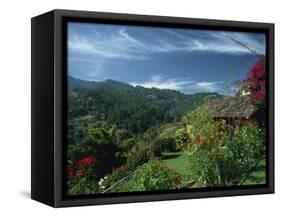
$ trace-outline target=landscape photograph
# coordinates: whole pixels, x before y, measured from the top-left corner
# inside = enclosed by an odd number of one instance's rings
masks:
[[[67,195],[89,195],[134,192],[153,192],[169,190],[236,187],[266,184],[266,145],[267,83],[266,60],[266,37],[264,33],[178,28],[71,22],[67,22],[67,118],[66,163],[66,185]]]

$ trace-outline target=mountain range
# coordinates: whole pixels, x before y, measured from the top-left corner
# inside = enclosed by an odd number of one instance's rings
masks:
[[[87,81],[68,76],[68,119],[71,123],[68,125],[75,125],[74,129],[82,125],[86,128],[97,127],[103,127],[115,125],[119,128],[127,130],[134,134],[142,133],[152,126],[161,124],[178,122],[185,113],[195,109],[203,103],[208,98],[221,96],[216,93],[206,93],[184,94],[175,90],[151,88],[145,88],[141,86],[133,86],[129,84],[113,80],[98,81]]]

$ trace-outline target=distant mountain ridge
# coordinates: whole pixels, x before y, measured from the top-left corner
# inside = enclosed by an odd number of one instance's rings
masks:
[[[160,92],[166,92],[164,93],[171,92],[176,92],[180,94],[189,96],[196,95],[219,95],[218,93],[214,92],[199,92],[191,94],[185,94],[179,91],[170,89],[161,89],[153,87],[151,88],[147,88],[139,85],[137,86],[133,86],[127,83],[110,79],[109,79],[102,81],[92,81],[84,80],[72,77],[73,76],[68,76],[68,87],[70,90],[77,89],[93,89],[95,88],[108,86],[118,88],[126,88],[140,90],[147,90],[148,92],[151,90],[157,90]]]
[[[90,89],[105,85],[115,85],[120,87],[123,86],[127,86],[125,87],[132,86],[126,83],[110,79],[108,79],[104,81],[98,81],[100,82],[94,81],[90,81],[78,79],[71,76],[68,76],[68,85],[69,89],[81,88],[82,89]]]

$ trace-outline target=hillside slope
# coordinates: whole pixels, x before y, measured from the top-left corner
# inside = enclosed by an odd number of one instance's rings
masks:
[[[68,94],[68,112],[69,128],[70,132],[75,129],[74,134],[83,134],[82,129],[79,133],[79,129],[85,128],[104,127],[115,125],[119,128],[124,129],[134,134],[140,134],[146,131],[149,127],[160,124],[178,122],[183,114],[196,108],[204,102],[205,97],[210,96],[220,96],[216,93],[198,93],[190,95],[184,94],[178,91],[172,90],[166,90],[154,88],[145,88],[140,86],[134,87],[128,84],[112,80],[108,80],[99,82],[91,81],[85,81],[69,77],[68,84],[69,89]],[[72,143],[76,138],[72,138]]]

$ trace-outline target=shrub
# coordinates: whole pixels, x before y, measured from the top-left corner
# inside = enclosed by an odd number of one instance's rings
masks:
[[[89,147],[89,148],[96,157],[97,158],[96,171],[98,178],[102,177],[107,173],[111,171],[113,165],[119,164],[120,159],[116,158],[116,154],[119,150],[111,135],[112,132],[109,132],[102,128],[95,128],[90,130],[89,129],[89,134],[87,138],[82,142],[82,147]]]
[[[67,167],[68,181],[68,192],[70,195],[83,194],[89,194],[96,193],[98,190],[97,179],[95,170],[96,160],[97,159],[92,156],[87,156],[79,160],[74,164]]]
[[[226,125],[225,120],[215,121],[213,120],[210,115],[199,112],[197,113],[193,112],[188,114],[185,118],[186,123],[190,124],[189,131],[190,138],[186,149],[184,149],[189,155],[189,165],[187,165],[187,175],[189,179],[195,181],[202,186],[222,186],[238,184],[241,180],[256,164],[264,155],[264,134],[263,129],[259,128],[255,120],[237,120],[234,126]],[[228,129],[233,128],[232,131]]]
[[[147,149],[143,149],[135,153],[129,154],[129,157],[128,155],[126,166],[129,171],[135,170],[137,167],[148,161],[152,158],[152,153],[151,151]]]
[[[189,113],[183,117],[183,122],[187,125],[186,129],[181,129],[179,132],[177,131],[176,137],[183,138],[180,142],[184,141],[185,146],[181,145],[180,148],[186,151],[190,154],[195,153],[198,149],[202,149],[210,153],[214,150],[220,149],[225,145],[225,141],[227,140],[229,135],[227,134],[226,125],[226,121],[224,120],[217,121],[213,120],[211,113],[204,112],[200,111],[195,111]],[[186,140],[186,136],[184,135],[188,135],[188,139]]]
[[[223,183],[228,184],[236,184],[240,183],[242,177],[250,171],[263,157],[265,151],[264,140],[264,129],[259,128],[256,122],[254,121],[241,120],[235,127],[234,132],[232,137],[226,144],[226,155],[223,161],[220,162],[220,167],[221,175]]]
[[[187,144],[189,139],[188,131],[187,133],[186,129],[178,129],[175,134],[176,145],[178,147],[176,148],[185,149],[187,148]]]
[[[159,161],[155,160],[153,160],[145,164],[138,170],[134,176],[127,184],[122,190],[127,192],[128,191],[151,191],[155,190],[176,189],[181,183],[181,177],[176,171],[169,168]]]
[[[171,152],[176,150],[176,146],[175,139],[173,138],[158,138],[154,140],[152,145],[151,149],[152,153],[153,151],[154,157],[160,157],[163,152]]]
[[[127,152],[131,150],[136,143],[136,140],[132,138],[130,138],[126,140],[120,145],[120,149],[121,148],[123,152]]]
[[[215,159],[207,152],[205,150],[199,149],[193,154],[189,156],[189,164],[187,164],[187,171],[186,175],[187,179],[191,181],[195,181],[197,185],[204,187],[216,186],[220,186],[221,185],[221,181],[220,172],[218,166],[217,160]]]
[[[204,186],[221,186],[221,176],[219,166],[219,162],[224,158],[225,154],[225,142],[228,138],[228,134],[226,132],[226,124],[225,120],[216,121],[212,119],[212,114],[207,112],[198,111],[194,111],[189,113],[183,117],[183,121],[187,126],[186,132],[189,136],[189,139],[185,147],[181,146],[184,151],[189,155],[189,163],[187,166],[187,177],[191,182],[191,180],[196,181],[197,185]]]

